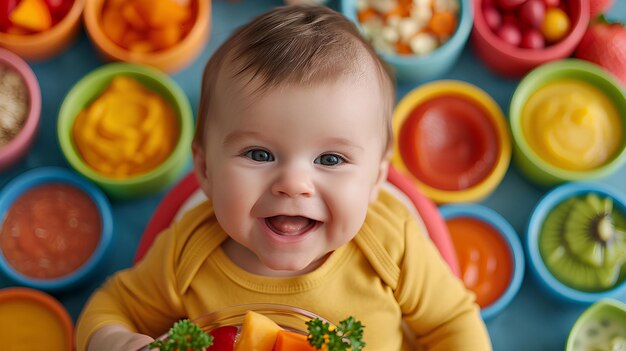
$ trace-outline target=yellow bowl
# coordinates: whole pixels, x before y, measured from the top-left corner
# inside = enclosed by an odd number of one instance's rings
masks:
[[[425,84],[413,90],[403,97],[395,109],[393,118],[394,144],[393,165],[402,173],[414,181],[423,193],[437,203],[471,202],[480,200],[490,194],[500,183],[509,165],[511,156],[511,140],[504,116],[497,103],[483,90],[469,83],[451,80],[442,80]]]

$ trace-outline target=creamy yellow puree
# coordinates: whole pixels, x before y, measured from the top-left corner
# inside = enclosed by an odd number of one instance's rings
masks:
[[[73,138],[81,156],[88,165],[100,173],[115,178],[124,178],[141,175],[153,169],[165,161],[175,146],[178,136],[178,126],[174,111],[162,97],[144,87],[132,78],[121,76],[115,77],[109,87],[85,109],[80,112],[73,126]]]
[[[547,162],[562,169],[577,171],[589,170],[600,166],[612,157],[617,150],[623,137],[623,126],[616,108],[610,99],[600,90],[592,85],[582,81],[573,79],[564,79],[552,82],[537,90],[529,99],[523,109],[522,116],[523,132],[531,148],[543,159]]]
[[[66,338],[66,334],[60,321],[46,307],[28,300],[20,300],[16,299],[11,301],[11,303],[0,303],[0,344],[6,346],[1,346],[0,349],[6,350],[7,345],[9,350],[16,351],[45,350],[46,351],[66,351],[70,349]]]

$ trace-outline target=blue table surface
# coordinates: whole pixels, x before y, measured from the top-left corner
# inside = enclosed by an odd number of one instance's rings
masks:
[[[557,301],[544,293],[527,271],[518,294],[509,306],[499,315],[486,322],[495,350],[534,350],[563,350],[570,330],[575,320],[586,307]],[[104,63],[97,54],[83,31],[76,43],[63,53],[45,62],[30,63],[39,81],[42,93],[42,119],[37,139],[25,159],[0,174],[0,187],[4,186],[9,180],[29,169],[45,166],[56,166],[70,168],[62,154],[56,136],[57,113],[64,96],[81,77]],[[115,223],[114,242],[103,273],[88,283],[74,290],[53,295],[61,301],[75,321],[89,296],[110,274],[130,266],[140,238],[147,223],[165,192],[145,198],[112,202]],[[171,76],[186,92],[194,110],[198,106],[200,91],[200,77],[205,63],[212,53],[234,29],[266,10],[283,3],[278,0],[213,0],[212,31],[209,42],[200,56],[189,67]],[[520,235],[524,233],[525,227],[532,209],[546,191],[526,181],[512,163],[498,188],[488,197],[480,202],[502,214],[512,225]],[[468,42],[456,66],[442,78],[462,80],[475,84],[491,95],[505,112],[518,81],[503,78],[489,71],[475,55]],[[619,189],[626,196],[626,167],[622,167],[617,173],[601,181]],[[616,0],[615,6],[606,14],[611,19],[626,22],[626,0]],[[415,87],[415,83],[403,83],[398,86],[399,98]],[[0,287],[8,287],[14,284],[0,276]],[[329,5],[338,10],[338,4],[332,0]],[[626,296],[620,296],[620,300],[626,303]]]

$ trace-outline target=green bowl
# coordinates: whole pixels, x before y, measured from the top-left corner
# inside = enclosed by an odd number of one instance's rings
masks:
[[[112,63],[101,67],[91,72],[78,81],[67,94],[61,106],[58,118],[57,129],[58,138],[62,152],[69,163],[76,171],[98,185],[112,198],[121,199],[135,198],[154,194],[172,185],[183,173],[189,164],[191,151],[190,147],[194,126],[193,115],[188,98],[178,84],[165,74],[155,69],[145,66],[123,63]],[[167,159],[163,161],[160,165],[146,173],[136,176],[125,178],[112,178],[98,172],[85,163],[78,151],[72,136],[72,128],[78,113],[96,99],[117,75],[124,75],[134,79],[169,102],[177,117],[180,128],[180,132],[177,143]]]
[[[565,182],[571,181],[596,179],[608,176],[613,173],[623,165],[626,160],[626,133],[622,133],[620,146],[606,162],[599,166],[588,170],[580,171],[571,170],[559,167],[544,160],[532,149],[525,137],[522,128],[522,110],[533,93],[542,87],[552,82],[564,79],[575,79],[592,85],[604,93],[613,103],[617,110],[622,126],[622,130],[626,130],[626,95],[620,84],[599,66],[585,61],[574,59],[564,59],[539,66],[524,77],[515,90],[510,105],[510,126],[514,144],[513,159],[516,166],[529,180],[541,186],[550,187]]]
[[[590,306],[579,316],[569,334],[565,351],[600,350],[612,350],[622,349],[610,344],[626,345],[626,304],[613,299],[605,299],[597,302]],[[589,348],[592,344],[596,348]]]

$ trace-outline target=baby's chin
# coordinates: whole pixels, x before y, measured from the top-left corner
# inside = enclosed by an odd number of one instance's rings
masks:
[[[266,261],[262,260],[261,261],[264,270],[263,275],[280,277],[284,277],[300,275],[314,271],[316,269],[325,262],[330,253],[319,258],[315,258],[311,260],[303,259],[303,257],[290,258],[276,259],[276,257]]]

